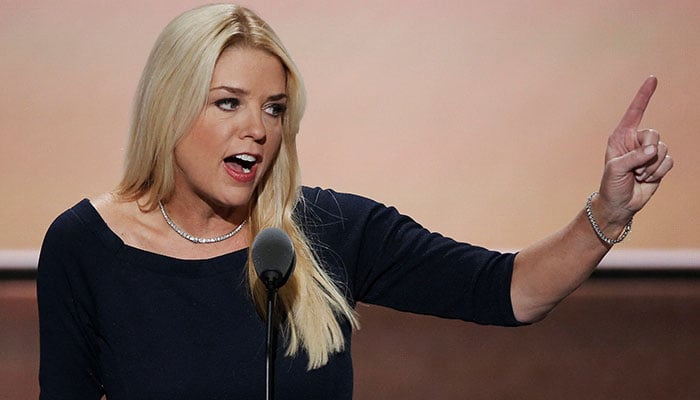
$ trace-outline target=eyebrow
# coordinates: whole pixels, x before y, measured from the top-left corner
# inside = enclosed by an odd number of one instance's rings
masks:
[[[223,86],[219,86],[211,88],[210,91],[220,90],[224,90],[230,93],[241,96],[245,96],[251,93],[247,90],[240,88],[222,85]],[[287,97],[286,93],[281,93],[274,95],[270,96],[266,99],[269,101],[276,101],[288,98]]]

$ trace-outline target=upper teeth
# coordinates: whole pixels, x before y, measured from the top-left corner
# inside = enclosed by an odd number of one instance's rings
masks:
[[[239,154],[234,156],[236,157],[234,158],[247,162],[255,162],[256,160],[257,159],[253,156],[248,154]]]

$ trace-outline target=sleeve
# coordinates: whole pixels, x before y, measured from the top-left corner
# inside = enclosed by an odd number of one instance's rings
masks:
[[[73,240],[76,222],[70,219],[68,211],[57,219],[50,227],[44,239],[39,258],[37,281],[37,290],[40,330],[40,400],[69,399],[101,399],[103,391],[98,378],[96,352],[90,338],[90,325],[83,305],[86,286],[80,283],[80,265],[77,241]]]
[[[315,214],[318,218],[328,240],[324,247],[332,249],[333,255],[323,261],[342,259],[342,268],[355,301],[384,306],[403,311],[488,324],[511,326],[521,325],[514,317],[510,296],[510,285],[515,254],[493,251],[466,243],[462,243],[426,229],[411,218],[400,213],[396,209],[363,197],[324,190],[313,195]]]

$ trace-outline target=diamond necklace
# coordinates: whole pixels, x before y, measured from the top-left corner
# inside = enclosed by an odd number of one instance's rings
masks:
[[[247,219],[245,220],[232,231],[226,234],[217,237],[209,238],[202,238],[194,236],[186,232],[174,223],[168,215],[161,201],[159,201],[160,210],[167,224],[177,233],[182,237],[194,243],[201,244],[205,244],[216,243],[227,239],[233,236],[239,232],[247,222]]]

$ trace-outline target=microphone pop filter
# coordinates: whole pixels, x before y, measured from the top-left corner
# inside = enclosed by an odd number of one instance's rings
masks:
[[[290,238],[282,229],[271,227],[262,230],[255,238],[252,245],[252,258],[255,270],[259,277],[268,289],[278,289],[287,282],[293,271],[296,259],[294,248]]]

